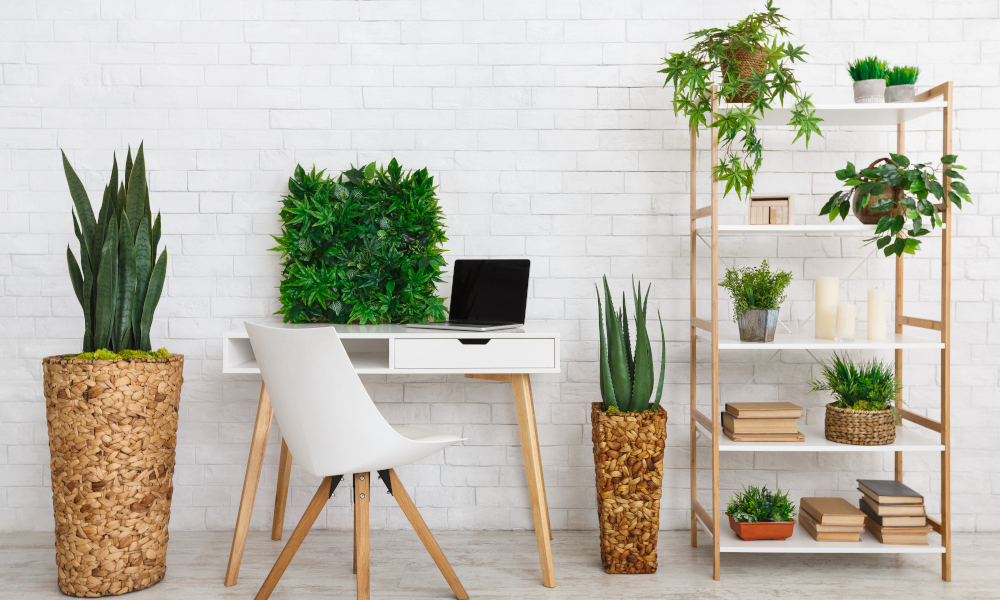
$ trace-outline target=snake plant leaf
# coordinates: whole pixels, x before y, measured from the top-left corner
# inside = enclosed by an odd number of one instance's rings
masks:
[[[124,178],[125,186],[129,186],[131,179],[131,173],[133,168],[133,164],[130,144],[127,150],[127,154],[126,158]]]
[[[629,376],[621,325],[615,313],[609,288],[605,276],[604,278],[605,296],[606,304],[605,308],[607,325],[609,364],[611,377],[611,384],[614,389],[616,401],[620,407],[629,407],[631,403],[631,383]]]
[[[69,245],[67,245],[67,260],[71,282],[76,296],[82,308],[84,304],[83,277],[80,267]]]
[[[105,188],[103,196],[93,243],[96,246],[92,249],[91,258],[96,265],[100,259],[100,253],[102,250],[111,216],[118,213],[115,212],[114,187]]]
[[[81,181],[70,164],[64,152],[62,152],[63,167],[72,198],[76,209],[76,213],[79,217],[80,225],[84,238],[87,242],[89,247],[93,247],[95,233],[97,222],[89,198]]]
[[[632,392],[633,396],[632,407],[633,412],[647,409],[653,388],[654,373],[650,343],[641,300],[641,286],[638,292],[633,287],[633,295],[635,304],[636,318],[635,373]]]
[[[114,314],[114,284],[116,264],[117,235],[108,235],[103,248],[97,276],[94,342],[96,349],[109,348],[109,342]],[[118,233],[113,216],[108,230],[114,229]]]
[[[603,312],[601,305],[600,291],[595,284],[595,290],[597,291],[598,311],[599,349],[600,356],[599,363],[599,373],[600,389],[605,411],[612,407],[618,408],[613,388],[611,384],[611,379],[605,335]]]
[[[164,249],[153,267],[143,306],[142,318],[139,332],[140,350],[151,351],[150,330],[154,313],[163,288],[167,265],[167,250]]]
[[[131,225],[137,228],[144,214],[147,195],[143,147],[140,143],[127,185],[125,212]],[[136,231],[130,229],[133,239]]]
[[[137,277],[136,268],[136,252],[131,228],[127,214],[122,214],[122,224],[119,229],[119,275],[118,304],[120,308],[117,314],[118,342],[120,348],[128,348],[132,345],[128,339],[132,330],[132,318],[131,313],[134,303]]]
[[[654,411],[658,410],[662,395],[666,362],[666,340],[661,316],[658,310],[657,312],[661,331],[661,360],[660,373],[655,398],[651,409]]]
[[[136,284],[131,313],[133,339],[138,343],[139,333],[141,329],[141,322],[142,310],[152,269],[152,251],[150,239],[151,235],[149,221],[145,214],[139,224],[134,244],[135,248]]]
[[[156,255],[158,248],[158,244],[160,237],[161,232],[161,228],[160,213],[158,213],[152,227],[151,238],[151,255]]]

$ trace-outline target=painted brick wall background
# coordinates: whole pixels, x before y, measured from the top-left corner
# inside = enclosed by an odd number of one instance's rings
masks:
[[[562,330],[562,375],[535,377],[534,388],[552,517],[555,528],[596,528],[588,408],[597,397],[594,283],[605,273],[620,293],[631,274],[653,284],[651,304],[663,314],[668,345],[666,398],[670,424],[661,516],[665,529],[688,525],[688,157],[686,129],[674,119],[657,65],[663,55],[686,47],[686,32],[738,19],[763,2],[634,0],[2,0],[0,12],[0,530],[52,529],[41,357],[79,350],[83,321],[66,273],[65,248],[72,240],[71,205],[58,154],[63,148],[96,198],[108,176],[112,153],[145,140],[153,209],[162,211],[171,269],[154,326],[154,343],[187,355],[171,526],[177,529],[230,529],[235,519],[259,385],[255,378],[220,375],[221,334],[249,318],[263,318],[277,309],[278,257],[272,252],[279,198],[296,163],[334,170],[395,156],[408,168],[428,167],[437,179],[447,216],[449,257],[527,257],[533,261],[529,318],[551,321]],[[870,54],[922,68],[921,89],[951,79],[956,84],[955,145],[977,202],[954,222],[953,521],[958,530],[1000,530],[1000,412],[995,408],[1000,360],[1000,243],[995,238],[1000,160],[1000,10],[997,0],[809,0],[780,3],[812,57],[795,70],[817,102],[851,102],[847,60]],[[365,382],[387,419],[460,433],[469,440],[400,473],[432,528],[526,528],[532,526],[511,395],[505,386],[447,377],[368,377]],[[795,276],[783,317],[798,322],[810,316],[813,276],[854,273],[841,295],[863,302],[869,285],[892,286],[892,260],[873,256],[857,237],[755,237],[725,241],[726,263],[748,264],[766,257]],[[850,160],[861,166],[893,149],[894,129],[830,130],[807,151],[785,130],[769,130],[758,191],[795,194],[798,222],[818,223],[817,210],[839,184],[830,173]],[[835,494],[855,499],[854,478],[891,473],[891,453],[749,454],[722,457],[723,493],[750,482],[779,486],[798,495]],[[734,399],[751,376],[756,380],[740,397],[790,399],[809,407],[809,423],[822,423],[823,397],[804,395],[817,371],[808,353],[732,357],[722,368],[723,401]],[[933,240],[907,266],[907,313],[934,318],[939,294],[940,250]],[[932,415],[939,397],[937,352],[912,352],[904,374],[910,408]],[[906,457],[907,479],[937,510],[939,455]],[[940,156],[940,117],[915,121],[908,130],[907,149],[923,160]],[[272,435],[252,526],[268,527],[277,469],[277,435]],[[317,482],[296,468],[287,525],[296,522]],[[349,528],[349,499],[340,494],[316,523],[319,527]],[[377,493],[372,527],[402,527],[401,514]],[[732,196],[721,203],[725,222],[743,222],[747,208]],[[722,319],[730,312],[723,292]]]

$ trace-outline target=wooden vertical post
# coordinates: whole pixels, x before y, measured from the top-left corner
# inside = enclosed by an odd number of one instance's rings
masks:
[[[356,473],[354,477],[354,491],[355,513],[354,526],[357,543],[357,564],[356,568],[357,594],[357,600],[370,600],[369,553],[369,485],[370,473]]]
[[[291,465],[291,456],[284,438],[282,438],[276,494],[274,514],[272,525],[272,540],[280,540],[282,536],[283,525],[289,484]]]
[[[896,334],[903,334],[903,326],[901,322],[903,314],[904,263],[902,254],[896,256],[895,261],[894,330]],[[895,375],[898,382],[902,385],[903,377],[903,351],[900,347],[894,351],[895,363]],[[905,154],[905,124],[900,122],[897,126],[896,145],[897,154]],[[903,453],[898,450],[895,454],[895,481],[903,482]],[[896,400],[897,411],[902,408],[902,397]],[[897,426],[902,424],[901,417],[897,417]]]
[[[697,426],[693,416],[697,408],[697,328],[692,324],[690,329],[690,458],[691,532],[691,546],[697,548],[698,538],[698,519],[695,509],[697,498]],[[697,318],[697,219],[692,216],[697,208],[697,128],[693,125],[690,129],[690,209],[692,213],[690,225],[690,315],[692,319]]]
[[[719,449],[719,313],[718,263],[719,259],[718,238],[718,208],[719,202],[717,168],[719,163],[718,128],[711,128],[711,167],[712,171],[711,182],[712,231],[711,240],[711,279],[710,283],[712,320],[712,406],[710,416],[713,424],[712,433],[712,479],[713,483],[712,496],[713,524],[713,578],[719,581],[721,573],[720,529]],[[716,121],[715,114],[718,108],[718,86],[713,85],[711,95],[712,122]]]
[[[948,197],[951,187],[950,177],[943,175],[942,182],[944,193],[945,215],[946,225],[942,233],[941,339],[944,344],[941,354],[941,441],[944,448],[941,455],[941,528],[942,544],[945,548],[945,552],[942,556],[942,578],[946,581],[951,581],[950,463],[950,353],[951,265],[952,255],[951,244],[952,232],[955,226],[952,204]],[[947,155],[952,154],[953,101],[953,81],[945,84],[944,98],[946,105],[943,111],[943,154]]]

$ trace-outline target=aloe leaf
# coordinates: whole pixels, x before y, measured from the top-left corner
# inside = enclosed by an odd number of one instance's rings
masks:
[[[659,407],[662,395],[666,362],[666,352],[665,335],[662,322],[662,318],[658,312],[658,316],[661,332],[661,365],[659,378],[655,398],[651,410],[656,411]]]
[[[637,312],[636,325],[635,374],[632,392],[633,396],[632,407],[633,411],[645,410],[648,406],[653,387],[654,372],[652,360],[651,348],[640,297],[641,287],[638,294],[633,287],[633,294]]]
[[[614,390],[610,383],[611,379],[605,336],[603,313],[601,305],[600,292],[595,283],[595,290],[597,291],[598,309],[599,351],[600,356],[599,363],[599,373],[600,389],[605,411],[612,407],[618,408],[614,393]]]
[[[605,276],[604,281],[606,305],[605,309],[607,322],[608,348],[611,382],[619,407],[627,410],[631,405],[631,382],[629,377],[621,326],[616,317],[609,288]]]
[[[139,343],[139,332],[141,328],[141,322],[142,310],[152,269],[152,251],[150,239],[151,235],[148,217],[142,216],[134,242],[135,249],[136,283],[131,312],[132,327],[131,327],[135,343]]]
[[[132,167],[126,194],[125,214],[127,215],[129,224],[137,227],[144,215],[147,192],[143,148],[141,143]],[[130,230],[133,239],[136,230]]]
[[[128,349],[127,338],[132,326],[132,311],[137,278],[136,271],[136,253],[131,228],[127,214],[122,214],[122,224],[119,229],[119,276],[117,326],[119,348]]]
[[[625,356],[627,361],[630,381],[634,381],[634,357],[631,345],[631,335],[629,329],[625,298],[625,295],[623,291],[623,299],[620,319],[622,327],[623,339],[625,346]]]
[[[143,306],[142,319],[139,332],[140,350],[151,351],[150,330],[154,313],[160,297],[165,279],[167,264],[167,250],[163,249],[153,268]]]
[[[64,152],[62,152],[62,158],[65,175],[80,223],[81,229],[88,246],[92,248],[94,244],[95,231],[97,227],[97,222],[89,198],[81,181],[70,164]]]

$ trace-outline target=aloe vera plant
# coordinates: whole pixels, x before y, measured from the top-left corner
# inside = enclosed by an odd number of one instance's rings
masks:
[[[126,158],[123,182],[119,182],[119,172],[116,157],[113,164],[110,180],[104,191],[100,212],[96,219],[84,186],[63,152],[62,157],[64,170],[75,208],[73,212],[74,230],[80,245],[80,263],[68,245],[67,256],[70,276],[76,296],[83,309],[85,322],[83,352],[91,352],[101,349],[117,352],[124,350],[151,351],[150,330],[154,313],[163,288],[167,265],[167,252],[165,248],[153,264],[161,232],[160,213],[152,220],[146,181],[143,148],[141,143],[133,162],[130,148]]]
[[[641,283],[632,287],[636,336],[635,350],[633,355],[624,291],[622,297],[622,307],[620,311],[615,310],[606,277],[604,277],[605,304],[602,308],[599,288],[598,291],[600,358],[600,387],[604,410],[608,412],[639,412],[657,410],[662,396],[666,354],[665,338],[662,321],[659,315],[661,334],[661,367],[654,401],[650,403],[653,390],[654,374],[651,345],[646,326],[646,317],[650,285],[642,296]]]

